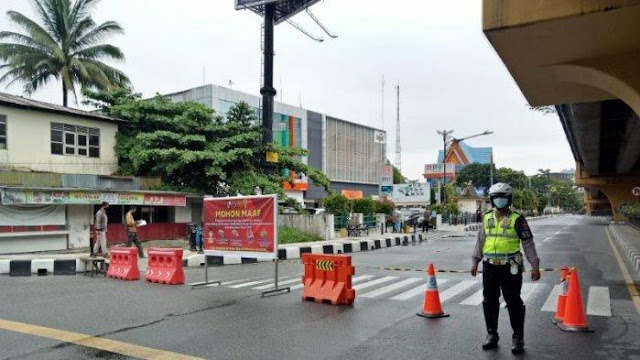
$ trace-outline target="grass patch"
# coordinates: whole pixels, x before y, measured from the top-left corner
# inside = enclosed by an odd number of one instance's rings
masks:
[[[278,244],[286,244],[304,242],[312,242],[324,240],[318,235],[298,230],[294,228],[288,227],[278,227]]]

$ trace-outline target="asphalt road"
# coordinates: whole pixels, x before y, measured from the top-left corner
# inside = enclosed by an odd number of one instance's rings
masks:
[[[451,317],[431,321],[415,315],[422,307],[423,296],[421,289],[427,275],[422,272],[396,272],[372,269],[376,267],[397,267],[423,269],[432,261],[438,269],[468,270],[475,240],[472,236],[431,239],[423,244],[353,254],[357,300],[352,308],[300,301],[301,289],[293,289],[291,293],[269,298],[260,298],[261,287],[269,287],[274,265],[267,263],[211,268],[210,276],[230,283],[191,291],[190,286],[171,286],[79,276],[13,278],[0,276],[0,319],[57,329],[209,359],[488,359],[511,358],[510,347],[511,331],[506,310],[501,311],[500,324],[501,346],[497,351],[483,352],[479,347],[485,336],[482,308],[478,301],[481,279],[466,274],[438,273],[439,287],[444,309]],[[557,268],[567,263],[579,269],[582,292],[589,324],[596,332],[590,334],[561,332],[550,320],[554,287],[558,284],[558,272],[545,272],[541,281],[533,284],[525,277],[527,316],[525,335],[526,353],[521,357],[540,359],[640,359],[640,317],[634,306],[606,235],[603,220],[582,217],[561,216],[531,223],[543,268]],[[0,331],[0,359],[128,359],[116,351],[105,351],[5,329]],[[293,287],[299,284],[302,268],[299,263],[282,263],[280,267],[281,281]],[[187,282],[203,281],[202,269],[188,269]]]

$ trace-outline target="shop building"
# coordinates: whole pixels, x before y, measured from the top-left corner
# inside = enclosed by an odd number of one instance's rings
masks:
[[[149,190],[162,184],[159,178],[143,178],[114,175],[118,168],[115,146],[117,129],[125,121],[110,117],[0,93],[0,254],[80,248],[89,246],[90,231],[97,205],[104,201],[110,201],[108,239],[111,243],[125,241],[124,222],[125,207],[136,205],[140,209],[137,218],[144,218],[149,224],[140,230],[140,237],[144,240],[171,239],[183,237],[186,231],[186,224],[199,217],[202,198],[181,193],[159,192]]]
[[[330,180],[335,191],[355,194],[359,197],[365,196],[378,195],[381,175],[381,167],[386,163],[386,132],[370,127],[299,107],[281,103],[276,101],[274,105],[274,121],[273,126],[274,140],[283,146],[302,148],[308,150],[308,156],[302,159],[307,164],[324,172]],[[255,110],[256,118],[261,116],[261,97],[215,85],[208,85],[166,95],[174,101],[195,101],[211,108],[224,118],[232,106],[240,102],[246,102]],[[288,196],[295,198],[309,207],[317,206],[326,193],[321,187],[315,185],[302,174],[291,174],[294,186],[284,185]]]

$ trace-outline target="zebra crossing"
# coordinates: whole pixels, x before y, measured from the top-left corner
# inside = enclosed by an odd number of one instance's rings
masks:
[[[368,301],[377,299],[395,302],[420,301],[426,289],[425,277],[407,277],[364,274],[352,277],[352,286],[356,291],[358,301]],[[438,278],[441,303],[456,303],[463,306],[480,306],[483,299],[481,279],[460,279]],[[539,310],[543,312],[555,312],[558,296],[562,290],[560,285],[551,285],[538,282],[534,283],[526,282],[522,285],[521,298],[530,307],[533,299],[547,295],[546,299]],[[611,304],[609,288],[604,286],[590,286],[587,295],[586,314],[594,316],[611,317]],[[222,282],[221,286],[233,289],[244,290],[264,291],[274,287],[273,278],[263,278],[261,279],[244,279]],[[278,282],[279,286],[290,286],[291,290],[301,290],[304,286],[301,282],[301,273],[293,276],[281,277]],[[500,301],[502,309],[507,306],[501,297]]]

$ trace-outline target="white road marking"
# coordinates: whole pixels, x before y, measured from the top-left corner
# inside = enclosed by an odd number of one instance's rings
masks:
[[[552,240],[553,238],[553,236],[551,236],[546,238],[542,241],[544,242],[547,242]]]
[[[602,316],[611,317],[611,309],[609,289],[608,287],[599,287],[593,286],[589,288],[587,308],[587,314],[590,315]]]
[[[356,291],[365,289],[374,286],[396,279],[398,277],[392,276],[387,276],[382,278],[381,278],[367,282],[353,286],[353,287]]]
[[[262,279],[264,280],[253,281],[236,285],[228,286],[231,288],[239,288],[248,287],[265,283],[274,281],[272,280],[274,279]]]
[[[424,294],[426,290],[426,283],[424,284],[419,286],[415,288],[409,290],[396,296],[392,297],[391,300],[402,301],[404,301],[414,297],[420,294]],[[447,280],[449,279],[439,279],[437,281],[439,285],[443,284],[449,281]]]
[[[557,308],[558,296],[561,294],[562,290],[562,285],[558,284],[557,286],[556,284],[547,298],[542,308],[541,307],[541,311],[546,312],[555,312]]]
[[[361,275],[363,276],[359,276],[352,278],[352,284],[373,278],[375,276],[369,275]],[[304,287],[304,284],[301,284],[290,287],[292,288],[290,289],[293,290],[299,289]]]
[[[483,301],[483,289],[480,289],[475,293],[460,303],[460,304],[465,305],[476,306],[480,305]]]
[[[522,284],[521,297],[523,303],[526,303],[526,301],[539,285],[538,283],[524,283]],[[506,307],[506,302],[502,301],[501,305],[502,309]]]
[[[401,288],[419,281],[424,281],[424,278],[409,278],[404,280],[384,287],[371,291],[359,296],[366,298],[373,298],[396,290]]]
[[[440,293],[440,302],[444,302],[453,297],[463,292],[473,286],[479,283],[475,280],[465,280]]]
[[[295,278],[297,279],[293,279],[284,281],[279,281],[278,283],[279,287],[281,285],[293,284],[291,283],[301,282],[301,278]],[[264,290],[275,287],[275,282],[267,285],[265,285],[255,287],[252,289],[259,290]]]

